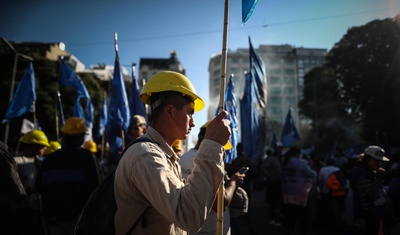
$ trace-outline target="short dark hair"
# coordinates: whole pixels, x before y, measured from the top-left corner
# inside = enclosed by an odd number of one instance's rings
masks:
[[[166,92],[162,92],[156,93],[151,95],[150,100],[150,104],[152,105],[157,102],[160,102],[160,104],[154,108],[149,116],[149,119],[152,124],[155,120],[157,120],[165,106],[171,104],[179,111],[183,108],[183,106],[193,102],[193,100],[179,92],[171,91],[164,91]]]

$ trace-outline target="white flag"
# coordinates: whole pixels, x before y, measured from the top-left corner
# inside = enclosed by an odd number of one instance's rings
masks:
[[[34,123],[24,118],[22,124],[21,128],[21,132],[22,134],[26,134],[26,133],[31,131],[34,130]]]

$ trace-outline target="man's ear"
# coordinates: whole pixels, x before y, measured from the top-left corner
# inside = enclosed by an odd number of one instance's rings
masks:
[[[167,116],[172,118],[176,109],[174,107],[172,104],[169,104],[164,107],[164,111]]]

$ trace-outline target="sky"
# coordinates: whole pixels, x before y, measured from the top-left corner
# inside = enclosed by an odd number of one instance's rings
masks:
[[[115,60],[114,43],[114,32],[118,33],[118,41],[120,64],[126,66],[130,74],[130,66],[133,62],[139,64],[141,58],[169,58],[170,50],[175,50],[179,59],[186,71],[186,75],[192,82],[197,92],[206,102],[206,108],[194,115],[196,126],[192,131],[189,138],[189,147],[193,146],[200,126],[207,122],[207,111],[209,99],[208,70],[209,59],[213,54],[221,53],[223,44],[224,0],[108,0],[35,0],[21,0],[15,1],[5,0],[0,9],[0,35],[10,41],[25,42],[64,42],[67,50],[79,59],[87,68],[98,63],[113,65]],[[260,44],[277,45],[286,44],[296,47],[319,48],[331,49],[351,27],[361,26],[375,19],[393,18],[400,13],[400,0],[337,0],[333,1],[309,0],[259,0],[251,17],[244,25],[241,21],[241,0],[229,0],[229,11],[227,49],[234,50],[241,48],[248,48],[248,36],[254,47],[258,48]]]

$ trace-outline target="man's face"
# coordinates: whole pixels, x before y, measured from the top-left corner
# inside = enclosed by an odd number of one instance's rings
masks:
[[[193,102],[188,104],[184,105],[180,111],[176,110],[174,120],[175,128],[174,133],[176,133],[176,139],[182,139],[180,140],[186,139],[189,134],[191,130],[195,125],[194,118],[193,119],[194,110],[194,106]]]
[[[135,125],[130,127],[130,134],[133,139],[135,139],[144,134],[146,130],[146,126],[143,124],[138,124],[140,125]]]
[[[42,156],[44,155],[44,151],[46,148],[46,146],[41,145],[37,144],[33,144],[31,148],[32,150],[32,155],[35,156],[39,155]]]

